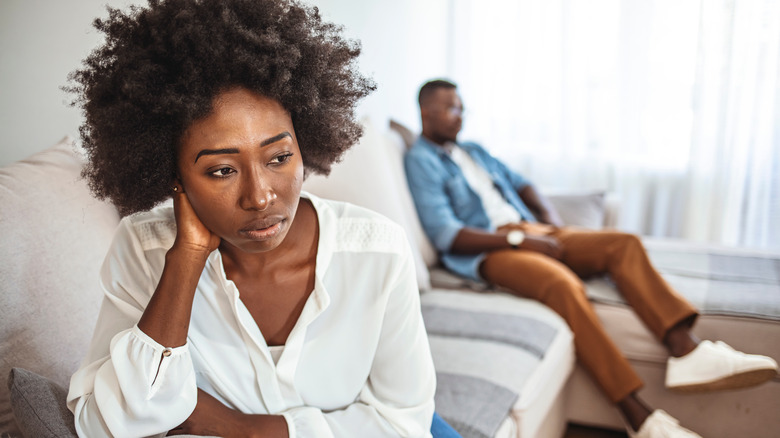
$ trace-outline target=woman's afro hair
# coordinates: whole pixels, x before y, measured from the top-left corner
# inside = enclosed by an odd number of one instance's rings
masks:
[[[356,71],[355,60],[360,52],[359,43],[342,38],[340,26],[322,21],[317,9],[304,6],[293,0],[149,0],[148,7],[130,7],[127,13],[108,7],[108,19],[95,19],[94,26],[106,36],[105,44],[93,51],[84,62],[83,68],[72,72],[67,90],[77,95],[73,105],[81,107],[85,116],[80,132],[89,160],[83,172],[95,197],[110,200],[123,216],[148,209],[170,197],[176,175],[176,152],[181,138],[192,122],[209,114],[215,97],[229,88],[242,87],[276,100],[290,113],[306,171],[328,175],[332,164],[363,134],[355,118],[355,107],[358,101],[374,89],[375,85]]]

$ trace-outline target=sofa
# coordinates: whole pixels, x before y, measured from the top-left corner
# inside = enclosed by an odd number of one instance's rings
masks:
[[[780,358],[780,252],[737,248],[675,240],[643,237],[643,242],[653,263],[667,281],[695,305],[701,313],[693,332],[702,339],[720,339],[740,350]],[[418,282],[421,288],[424,319],[427,305],[453,306],[468,294],[473,309],[505,309],[522,314],[521,307],[538,307],[536,302],[507,295],[499,289],[449,274],[439,266],[435,251],[423,233],[407,188],[402,162],[403,153],[416,136],[400,124],[391,120],[388,129],[377,128],[367,121],[365,135],[328,178],[310,177],[304,187],[327,197],[346,200],[377,210],[404,225],[413,247],[419,249],[418,260],[426,269],[418,268]],[[665,389],[664,382],[667,353],[624,301],[608,277],[603,276],[586,280],[588,294],[607,331],[646,383],[639,395],[655,407],[667,410],[685,425],[706,437],[775,437],[780,431],[780,376],[759,387],[708,394],[676,394]],[[540,369],[551,365],[545,359],[531,372],[517,365],[515,372],[521,375],[533,374],[532,387],[514,386],[520,396],[508,413],[513,426],[499,429],[515,432],[493,436],[560,437],[567,422],[623,431],[625,426],[617,411],[579,366],[573,366],[563,387],[551,368],[547,374]],[[564,193],[543,189],[567,225],[591,228],[616,227],[620,200],[601,192]],[[440,351],[441,332],[426,321],[437,371],[445,363],[464,361],[463,351],[457,356]],[[459,333],[461,342],[473,342],[478,335]],[[534,315],[558,319],[542,306]],[[443,409],[443,417],[457,424],[455,420]],[[552,348],[545,354],[564,357]],[[497,352],[488,362],[506,357]],[[486,370],[481,374],[496,376],[495,371]]]
[[[568,421],[622,430],[622,422],[575,362],[571,333],[560,317],[539,303],[514,297],[488,286],[453,277],[438,266],[436,254],[421,230],[404,177],[402,162],[405,141],[399,132],[364,121],[364,136],[327,178],[312,174],[304,184],[304,189],[321,196],[351,202],[376,210],[403,225],[412,244],[424,318],[437,374],[436,410],[466,437],[562,437]],[[72,417],[63,404],[69,379],[86,352],[102,297],[97,273],[119,217],[112,205],[94,200],[79,175],[84,159],[74,141],[67,137],[54,146],[0,169],[0,238],[3,263],[0,267],[2,323],[0,327],[0,373],[9,379],[0,389],[0,437],[73,436]],[[647,248],[665,276],[704,310],[695,332],[702,337],[722,339],[735,347],[780,358],[780,255],[709,247],[682,242],[660,242],[645,239]],[[647,383],[641,395],[656,406],[664,408],[705,436],[775,437],[780,427],[780,379],[752,389],[715,394],[676,396],[663,389],[665,353],[617,296],[608,278],[596,278],[587,282],[596,310],[619,345]],[[550,196],[567,223],[597,228],[615,223],[608,197],[601,193],[581,193]],[[726,292],[736,290],[749,299],[735,300]]]

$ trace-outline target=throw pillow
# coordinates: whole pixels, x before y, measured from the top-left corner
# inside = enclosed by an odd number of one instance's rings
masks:
[[[416,134],[404,125],[395,120],[391,119],[389,122],[390,129],[394,130],[400,135],[406,149],[410,148],[415,141],[417,136]]]
[[[604,192],[584,193],[546,193],[545,195],[559,214],[566,225],[583,227],[593,229],[600,229],[604,227],[605,221],[605,196]]]
[[[73,415],[66,406],[67,391],[61,386],[42,376],[22,368],[12,368],[9,374],[8,385],[11,401],[11,406],[18,425],[25,437],[77,437]]]

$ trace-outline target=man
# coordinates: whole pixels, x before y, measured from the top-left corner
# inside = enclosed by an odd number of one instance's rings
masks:
[[[581,277],[608,272],[626,300],[669,352],[666,383],[670,389],[697,391],[745,387],[765,382],[777,374],[777,363],[771,358],[737,352],[724,344],[698,340],[689,331],[697,316],[696,309],[668,286],[651,265],[639,239],[633,235],[615,231],[590,231],[564,227],[558,214],[530,182],[493,157],[477,144],[456,142],[461,128],[463,106],[454,83],[434,79],[420,89],[419,100],[423,130],[421,135],[405,155],[405,167],[409,185],[425,232],[439,252],[444,266],[457,274],[507,288],[517,295],[537,299],[552,308],[566,320],[574,334],[577,357],[625,418],[630,436],[649,437],[698,437],[661,410],[652,410],[636,395],[643,383],[604,330],[587,299]]]

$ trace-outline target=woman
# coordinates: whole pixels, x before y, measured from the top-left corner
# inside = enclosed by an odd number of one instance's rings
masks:
[[[324,173],[361,134],[354,120],[354,105],[374,87],[352,68],[360,48],[341,38],[336,26],[321,21],[317,11],[286,0],[179,0],[154,2],[126,13],[111,9],[109,19],[95,21],[108,40],[71,76],[86,118],[81,135],[90,160],[84,173],[97,197],[111,200],[124,216],[102,268],[101,281],[106,293],[89,353],[71,381],[68,399],[80,437],[194,435],[283,437],[430,436],[431,428],[447,427],[433,412],[435,376],[421,316],[411,255],[401,228],[375,213],[350,205],[323,200],[300,191],[306,171]],[[173,196],[173,205],[160,204]]]

